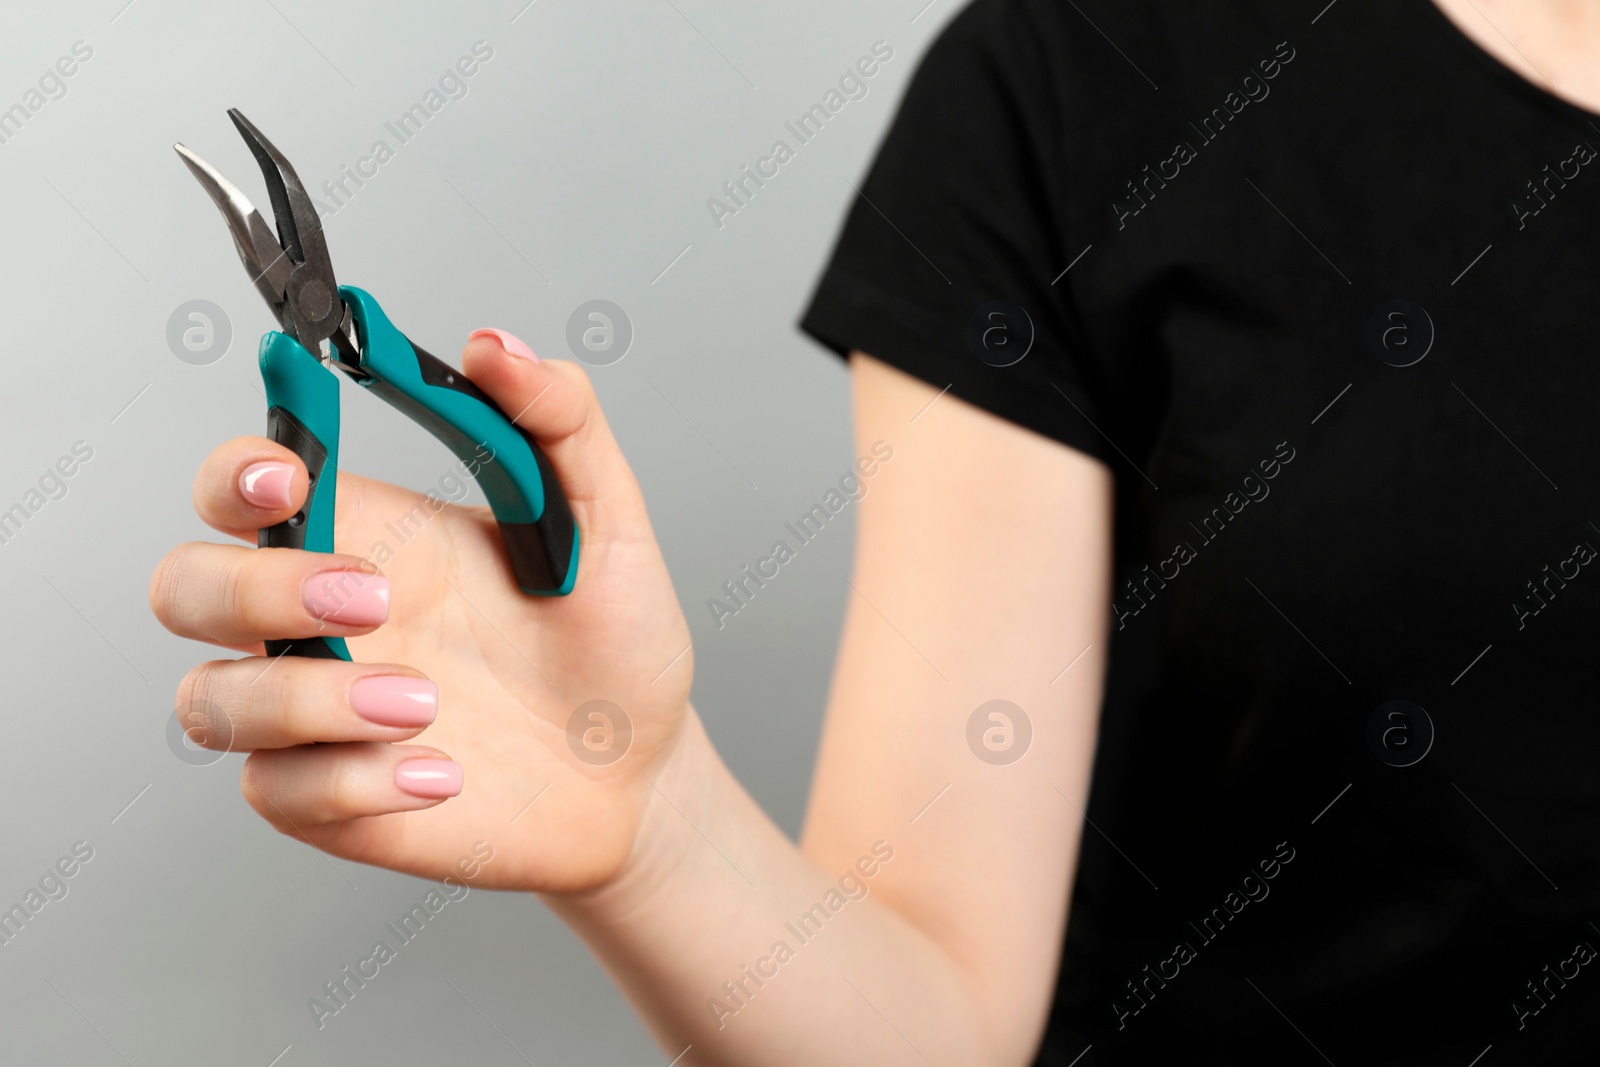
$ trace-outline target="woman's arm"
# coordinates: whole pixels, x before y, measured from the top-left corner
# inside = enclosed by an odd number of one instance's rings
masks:
[[[683,1064],[1027,1063],[1041,1036],[1054,983],[1096,736],[1110,593],[1111,476],[1104,466],[857,353],[851,360],[857,454],[882,441],[894,451],[858,506],[858,542],[842,642],[801,848],[785,839],[722,764],[693,714],[657,777],[632,856],[616,878],[596,890],[546,899],[585,939],[646,1019],[670,1057],[693,1045]],[[969,746],[969,719],[980,705],[999,698],[1022,708],[1032,729],[1027,753],[1010,764],[985,762]],[[1012,754],[1022,747],[1022,724],[1012,723]]]
[[[1095,731],[1106,617],[1110,476],[1101,465],[861,356],[852,361],[860,452],[894,450],[859,502],[858,556],[839,666],[803,848],[786,840],[721,764],[688,704],[694,654],[638,488],[581,368],[477,336],[462,354],[465,372],[540,441],[562,481],[584,538],[577,585],[567,598],[526,598],[509,579],[492,516],[341,471],[334,554],[194,543],[172,550],[152,577],[151,606],[172,632],[248,653],[199,665],[180,684],[181,715],[203,745],[250,752],[240,782],[246,798],[271,825],[334,855],[432,878],[542,894],[592,945],[674,1056],[693,1043],[692,1064],[1024,1063],[1038,1040],[1052,984]],[[295,453],[260,438],[240,438],[214,451],[196,479],[196,508],[212,527],[245,540],[303,506],[309,477]],[[347,637],[355,662],[264,656],[263,638]],[[998,698],[1022,710],[969,730],[975,708]],[[623,746],[593,717],[597,699],[628,727]],[[988,751],[1011,728],[1011,762]]]

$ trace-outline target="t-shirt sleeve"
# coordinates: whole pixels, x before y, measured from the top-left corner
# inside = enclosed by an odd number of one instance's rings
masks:
[[[849,194],[854,204],[799,327],[835,353],[865,352],[993,413],[1108,462],[1111,405],[1083,324],[1062,277],[1083,244],[1064,231],[1064,199],[1071,196],[1063,163],[1064,118],[1053,74],[1022,6],[1013,0],[976,0],[951,21],[923,57],[865,182]]]

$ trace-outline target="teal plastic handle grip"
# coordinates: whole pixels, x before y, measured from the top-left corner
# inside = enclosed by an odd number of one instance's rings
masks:
[[[356,381],[427,429],[452,451],[482,488],[499,525],[513,574],[523,592],[533,595],[565,595],[572,590],[578,568],[579,536],[570,506],[546,457],[527,433],[515,426],[490,398],[459,373],[409,341],[390,321],[375,300],[363,290],[347,286],[339,289],[357,330],[362,374]]]
[[[338,380],[319,360],[292,338],[276,330],[263,336],[259,354],[260,368],[269,405],[268,437],[295,452],[306,465],[310,481],[306,506],[291,519],[259,532],[258,543],[261,547],[281,547],[328,553],[334,550],[333,537],[339,431]],[[351,660],[344,639],[338,636],[265,641],[268,656],[293,655],[329,659]]]

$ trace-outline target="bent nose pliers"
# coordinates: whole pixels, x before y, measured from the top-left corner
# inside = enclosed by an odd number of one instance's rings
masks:
[[[305,508],[286,521],[259,532],[259,545],[332,553],[339,428],[338,379],[330,368],[335,367],[421,425],[451,449],[482,486],[497,520],[514,580],[529,595],[564,595],[571,591],[577,573],[579,538],[571,509],[545,456],[527,433],[512,423],[490,398],[459,373],[405,338],[366,291],[337,284],[314,204],[288,160],[236,109],[227,112],[253,153],[265,177],[277,226],[277,238],[241,191],[182,143],[174,146],[224,216],[244,266],[283,329],[263,335],[259,356],[268,404],[268,437],[294,451],[307,466],[310,483]],[[335,636],[265,642],[268,654],[350,659],[344,640]]]

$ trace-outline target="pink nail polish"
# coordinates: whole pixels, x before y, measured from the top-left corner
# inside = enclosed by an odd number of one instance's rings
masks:
[[[514,335],[504,330],[493,328],[482,328],[473,331],[469,336],[469,341],[485,337],[494,337],[508,354],[529,360],[536,363],[540,361],[531,348],[523,341]]]
[[[241,472],[238,481],[239,491],[247,502],[257,507],[270,510],[277,510],[288,507],[291,499],[290,492],[294,469],[291,464],[275,461],[264,461],[250,465]]]
[[[361,717],[379,725],[406,728],[426,726],[434,722],[438,703],[437,686],[429,680],[397,675],[382,675],[362,678],[351,687],[349,699],[352,707]]]
[[[419,758],[404,761],[396,767],[394,778],[396,786],[402,791],[413,796],[430,799],[448,798],[459,794],[463,784],[463,772],[459,764],[449,760]]]
[[[331,570],[312,575],[302,584],[302,599],[306,610],[318,619],[353,626],[376,626],[388,620],[390,589],[388,579],[354,570]]]

